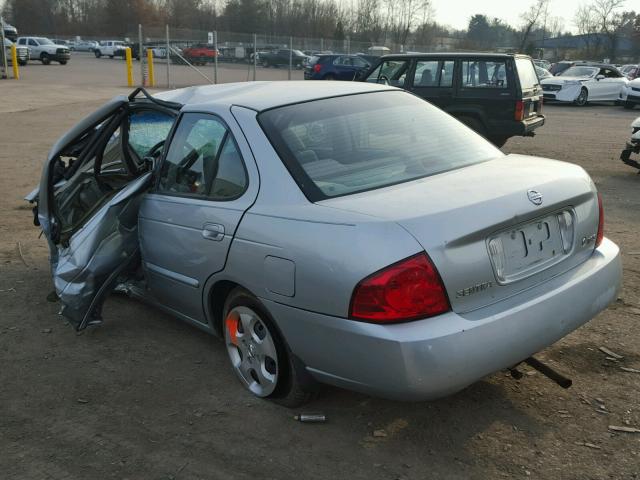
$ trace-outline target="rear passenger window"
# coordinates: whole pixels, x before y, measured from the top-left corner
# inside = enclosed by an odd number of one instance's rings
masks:
[[[453,82],[453,77],[454,61],[423,60],[425,61],[417,61],[414,78],[414,87],[451,87]]]
[[[231,200],[241,195],[246,188],[248,182],[245,168],[234,139],[224,123],[212,115],[186,113],[180,122],[161,168],[158,190],[165,193],[205,197],[220,201]]]
[[[463,88],[508,88],[508,84],[506,70],[506,63],[503,61],[462,61],[462,84]]]
[[[439,61],[417,61],[414,79],[414,86],[419,87],[433,87],[438,86],[438,71]]]

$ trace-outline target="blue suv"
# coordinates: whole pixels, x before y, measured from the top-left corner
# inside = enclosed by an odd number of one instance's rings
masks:
[[[325,54],[327,55],[319,55],[311,57],[308,64],[305,68],[304,73],[305,80],[345,80],[349,81],[358,80],[361,74],[368,70],[371,64],[361,56],[355,55]]]

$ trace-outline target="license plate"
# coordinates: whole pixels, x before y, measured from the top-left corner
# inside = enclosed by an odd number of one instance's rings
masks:
[[[550,264],[555,263],[559,256],[564,254],[559,222],[557,214],[553,214],[537,220],[533,222],[518,226],[498,234],[489,239],[488,243],[489,251],[497,278],[500,283],[507,283],[521,279],[540,271]]]

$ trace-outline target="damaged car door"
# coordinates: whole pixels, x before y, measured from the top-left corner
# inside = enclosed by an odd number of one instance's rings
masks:
[[[111,291],[118,277],[140,257],[137,230],[138,210],[142,194],[150,186],[153,166],[162,152],[180,105],[155,99],[144,92],[145,97],[137,98],[138,90],[128,97],[116,97],[76,125],[55,144],[49,155],[43,171],[39,192],[32,194],[30,200],[37,201],[37,220],[49,242],[51,267],[56,293],[62,304],[61,313],[79,330],[92,323],[99,322],[101,306],[106,294]]]

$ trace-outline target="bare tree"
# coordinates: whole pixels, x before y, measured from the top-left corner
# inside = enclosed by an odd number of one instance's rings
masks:
[[[431,0],[386,0],[387,12],[387,28],[392,38],[393,42],[399,45],[405,45],[410,33],[420,21],[423,25],[430,19],[432,12]]]
[[[550,0],[536,0],[525,12],[520,15],[523,22],[520,46],[519,51],[524,51],[532,31],[547,14]]]
[[[607,47],[609,55],[611,59],[615,58],[617,43],[617,33],[622,23],[622,17],[619,11],[625,4],[627,0],[594,0],[591,5],[592,15],[599,26],[600,32],[607,37],[608,43]]]

